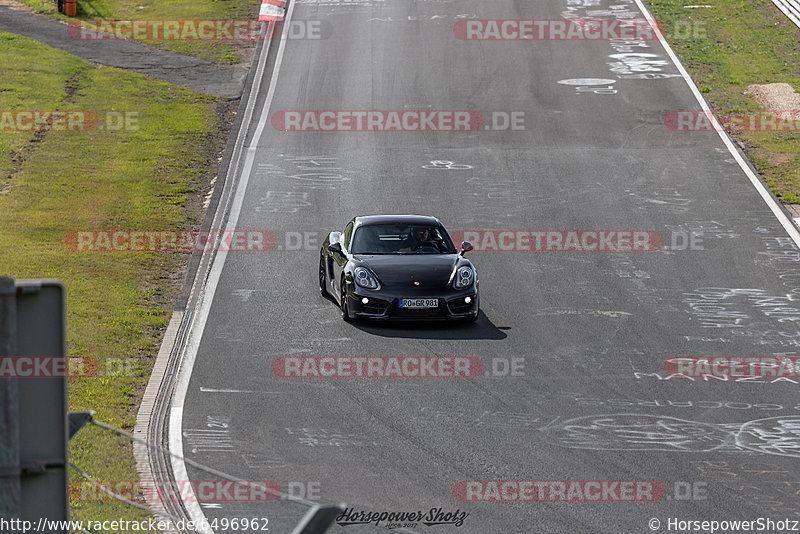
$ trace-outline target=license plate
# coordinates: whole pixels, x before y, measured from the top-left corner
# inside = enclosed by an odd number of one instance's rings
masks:
[[[412,309],[435,308],[438,306],[438,299],[400,299],[399,303],[399,307],[403,308]]]

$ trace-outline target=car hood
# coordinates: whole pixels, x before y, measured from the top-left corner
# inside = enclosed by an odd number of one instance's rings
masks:
[[[380,283],[387,286],[408,286],[418,281],[422,287],[442,287],[447,286],[460,258],[459,254],[420,254],[418,255],[360,255],[355,258],[364,266],[370,269],[377,277]]]

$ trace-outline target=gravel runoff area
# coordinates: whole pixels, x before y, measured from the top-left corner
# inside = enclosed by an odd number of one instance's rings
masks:
[[[748,86],[746,94],[752,95],[757,102],[766,109],[770,110],[791,111],[796,111],[800,110],[800,96],[789,83],[772,83],[770,84],[758,85],[756,84]]]
[[[757,84],[749,85],[744,94],[750,95],[764,108],[768,110],[781,111],[800,111],[800,96],[789,83],[771,83],[761,85]],[[796,224],[800,225],[800,205],[796,204],[785,204]]]

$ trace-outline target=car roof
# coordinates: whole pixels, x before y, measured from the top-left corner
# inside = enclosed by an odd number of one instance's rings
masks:
[[[443,226],[441,222],[436,218],[431,216],[413,215],[370,215],[368,216],[361,216],[353,218],[356,226],[378,224],[413,224],[428,225]]]

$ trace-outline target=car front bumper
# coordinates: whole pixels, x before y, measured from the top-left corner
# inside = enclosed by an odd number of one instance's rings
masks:
[[[476,317],[479,312],[479,297],[477,284],[463,290],[443,289],[439,291],[422,290],[418,288],[397,290],[391,289],[368,290],[357,286],[347,293],[348,307],[354,317],[358,319],[423,321],[434,320],[465,320]],[[438,303],[436,308],[413,309],[401,308],[399,305],[400,299],[415,298],[437,299]],[[468,297],[472,301],[468,303],[464,300]],[[362,302],[364,298],[368,299],[367,303]]]

